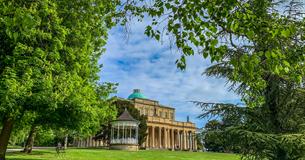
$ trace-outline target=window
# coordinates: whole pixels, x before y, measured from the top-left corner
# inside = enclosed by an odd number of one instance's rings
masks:
[[[152,108],[150,115],[150,116],[154,116],[155,114],[154,110]]]
[[[174,119],[173,114],[174,113],[170,113],[170,119]]]

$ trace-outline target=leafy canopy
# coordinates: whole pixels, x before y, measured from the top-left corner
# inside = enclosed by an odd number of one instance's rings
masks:
[[[6,145],[14,123],[19,120],[28,112],[43,118],[47,123],[51,123],[83,131],[95,130],[103,119],[112,114],[101,97],[112,91],[112,89],[98,83],[99,78],[98,73],[100,69],[98,62],[100,56],[104,51],[104,46],[106,42],[108,30],[115,25],[113,17],[116,16],[116,6],[120,4],[119,0],[108,1],[102,0],[79,0],[75,1],[63,0],[42,0],[38,1],[10,0],[0,0],[0,111],[0,119],[4,122],[0,136],[0,159],[5,157],[5,153]]]
[[[180,52],[181,57],[177,62],[177,66],[184,70],[186,66],[186,57],[198,53],[204,58],[209,58],[213,62],[226,62],[232,69],[232,81],[243,83],[253,90],[247,93],[243,96],[244,100],[251,106],[255,106],[254,102],[248,99],[250,95],[252,99],[256,94],[252,92],[254,90],[258,92],[267,87],[266,78],[266,73],[271,74],[300,83],[304,74],[304,41],[305,37],[303,17],[299,13],[291,14],[287,14],[285,7],[290,7],[291,12],[297,9],[293,8],[298,5],[294,0],[288,0],[284,1],[276,0],[205,0],[201,1],[193,0],[184,1],[174,0],[151,0],[150,3],[137,3],[136,6],[131,2],[126,5],[125,9],[137,15],[141,18],[146,14],[152,18],[151,25],[147,26],[145,34],[159,41],[167,34],[173,40],[175,45]],[[264,97],[256,97],[256,103],[263,103]]]

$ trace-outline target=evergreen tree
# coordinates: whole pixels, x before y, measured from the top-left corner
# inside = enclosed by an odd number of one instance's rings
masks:
[[[170,0],[154,0],[150,3],[140,3],[135,7],[127,4],[125,8],[136,15],[146,13],[153,18],[151,25],[147,26],[145,33],[149,36],[159,41],[163,35],[169,35],[182,56],[177,62],[177,66],[184,70],[186,66],[186,58],[197,53],[219,65],[226,65],[224,69],[231,72],[224,77],[233,83],[233,89],[241,95],[246,107],[242,108],[235,105],[217,104],[201,103],[206,115],[222,114],[229,110],[234,110],[244,116],[244,123],[239,124],[232,128],[228,127],[228,133],[236,146],[241,146],[244,157],[250,159],[297,159],[304,158],[304,137],[302,133],[302,124],[304,124],[304,107],[300,104],[304,103],[304,80],[304,72],[305,24],[303,10],[301,1],[291,0],[284,1],[280,0],[205,0],[201,1],[193,0],[184,1]]]

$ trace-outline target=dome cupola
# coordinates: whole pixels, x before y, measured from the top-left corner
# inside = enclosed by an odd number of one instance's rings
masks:
[[[131,93],[128,97],[128,99],[133,99],[137,98],[146,99],[146,97],[141,93],[140,89],[134,89],[132,95]]]

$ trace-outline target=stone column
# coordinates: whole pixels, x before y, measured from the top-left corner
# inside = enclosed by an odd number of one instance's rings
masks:
[[[151,140],[152,144],[151,146],[152,146],[153,149],[155,146],[154,140],[155,138],[154,131],[155,133],[154,126],[152,126],[152,138],[151,136],[152,140],[151,138],[152,142]]]
[[[193,149],[193,134],[194,133],[190,132],[190,151],[194,150]]]
[[[195,137],[194,147],[197,152],[197,138],[195,133],[194,139]]]
[[[168,129],[167,132],[168,130],[167,134],[168,140],[167,145],[168,143],[168,148],[171,148],[171,131],[168,127]]]
[[[118,123],[118,125],[117,128],[118,126],[117,131],[117,141],[119,139],[120,127]]]
[[[161,150],[162,146],[161,135],[161,127],[159,125],[159,131],[158,129],[159,133],[158,132],[159,136],[157,137],[159,137],[158,141],[159,139],[158,144],[159,142],[158,146]]]
[[[189,135],[189,149],[191,152],[192,148],[192,132],[190,132]]]
[[[183,141],[184,145],[183,143],[183,149],[186,150],[187,149],[186,144],[186,131],[184,129],[183,134]]]
[[[189,139],[190,141],[189,136],[189,131],[187,131],[187,135],[186,133],[187,137],[187,140],[186,138],[187,142],[187,149],[188,151],[190,147],[189,144],[190,144]]]
[[[179,138],[181,138],[180,134],[180,130],[178,130],[178,144],[180,151],[181,149],[181,139]]]
[[[175,150],[178,144],[178,133],[178,129],[176,130],[174,130],[174,139],[175,139],[174,144]],[[175,131],[176,131],[177,131],[176,133]]]
[[[193,144],[193,150],[196,151],[197,149],[195,146],[196,141],[195,136],[196,136],[194,132],[193,134],[193,142],[192,140]]]
[[[171,136],[172,145],[171,143],[172,149],[173,151],[175,149],[174,144],[174,139],[175,141],[174,136],[174,129],[170,130],[172,131],[171,134],[172,138]]]
[[[174,133],[173,137],[174,141],[173,140],[174,146],[173,144],[175,150],[176,146],[176,142],[177,138],[176,140],[177,137],[176,136],[175,129],[173,129],[173,133]]]
[[[151,128],[153,127],[149,127],[149,138],[148,136],[149,140],[149,143],[148,144],[149,148],[152,148],[152,140],[151,139],[152,135],[152,131]]]
[[[149,130],[149,126],[147,129],[147,133],[145,145],[146,148],[149,148],[149,139],[150,135]]]
[[[186,134],[187,136],[187,140],[186,138],[187,144],[186,142],[187,148],[188,151],[189,149],[189,132],[188,130]]]
[[[139,140],[138,142],[139,136],[138,129],[136,129],[136,142],[138,145]]]
[[[167,148],[167,142],[168,144],[167,139],[167,128],[164,128],[164,146],[166,150]]]

